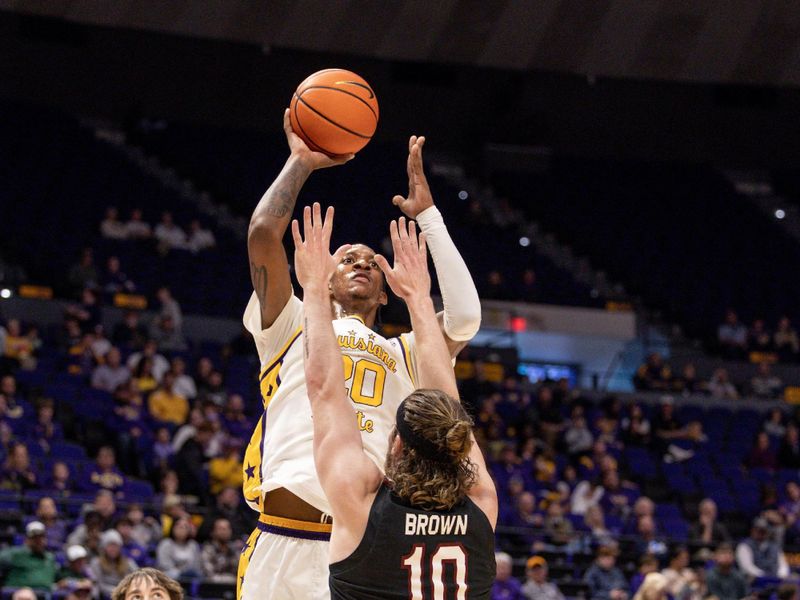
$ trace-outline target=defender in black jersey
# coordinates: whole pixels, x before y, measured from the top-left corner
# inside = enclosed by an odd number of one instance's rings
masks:
[[[386,478],[364,452],[352,404],[345,395],[341,355],[334,334],[328,280],[347,248],[342,246],[332,257],[329,248],[334,209],[328,208],[324,222],[318,204],[304,210],[304,240],[296,220],[292,223],[297,278],[304,290],[304,367],[313,416],[315,465],[321,484],[334,512],[330,548],[330,587],[332,600],[390,599],[405,600],[451,600],[488,599],[495,572],[493,531],[497,516],[497,495],[472,432],[472,422],[457,399],[457,390],[449,353],[432,304],[424,234],[417,239],[414,223],[392,222],[390,230],[394,252],[393,267],[381,256],[374,257],[394,293],[406,300],[421,361],[418,368],[420,388],[400,403],[385,465]],[[380,403],[380,397],[366,401]]]

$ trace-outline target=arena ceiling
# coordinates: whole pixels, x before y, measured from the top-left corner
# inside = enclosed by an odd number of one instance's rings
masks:
[[[605,77],[788,86],[800,86],[800,4],[795,0],[301,0],[114,0],[0,0],[0,9],[65,19],[79,23],[144,30],[283,48],[349,54],[393,60],[462,64],[518,70],[542,70]]]

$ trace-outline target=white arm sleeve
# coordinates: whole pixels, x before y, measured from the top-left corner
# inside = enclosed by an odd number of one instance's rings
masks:
[[[417,214],[417,221],[422,232],[426,234],[427,244],[433,259],[444,306],[444,331],[451,340],[462,342],[470,340],[479,330],[481,319],[481,309],[478,293],[466,264],[452,241],[440,212],[434,205]]]

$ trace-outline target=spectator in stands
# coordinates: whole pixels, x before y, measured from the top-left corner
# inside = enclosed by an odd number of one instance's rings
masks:
[[[215,520],[213,524],[210,539],[202,546],[202,561],[204,577],[216,583],[235,583],[241,546],[239,542],[232,540],[232,533],[231,524],[225,519],[221,518]]]
[[[584,525],[590,533],[588,541],[592,547],[611,544],[614,540],[612,534],[606,526],[604,513],[602,508],[598,505],[593,505],[588,508],[584,516]]]
[[[787,427],[785,436],[779,449],[778,458],[778,464],[781,468],[794,469],[800,469],[800,431],[794,423],[790,423]]]
[[[69,468],[65,462],[61,461],[57,461],[53,464],[50,475],[50,478],[47,483],[47,488],[55,493],[53,494],[62,497],[70,496],[75,490],[75,482],[71,475]]]
[[[736,558],[739,567],[744,574],[750,577],[775,577],[786,578],[789,573],[789,567],[784,554],[780,546],[772,537],[768,521],[761,516],[754,520],[750,536],[739,543],[736,549]]]
[[[536,555],[529,558],[526,563],[526,581],[522,588],[522,595],[527,600],[564,600],[564,596],[556,585],[548,581],[548,566],[546,560],[541,556]]]
[[[659,568],[659,560],[655,555],[646,553],[640,556],[638,563],[638,568],[636,574],[631,578],[630,587],[630,594],[636,598],[635,596],[642,585],[647,576],[652,573],[657,573]]]
[[[156,340],[148,339],[145,343],[141,351],[134,353],[130,355],[126,364],[132,372],[136,372],[136,367],[143,358],[150,358],[152,361],[152,369],[151,367],[152,376],[156,382],[160,382],[164,374],[169,370],[170,366],[166,358],[158,352],[158,346]]]
[[[136,540],[133,534],[133,523],[127,516],[123,516],[116,524],[115,529],[120,536],[122,541],[122,554],[133,561],[140,566],[148,566],[151,562],[147,552],[147,548]]]
[[[673,382],[673,388],[678,392],[685,396],[696,394],[705,393],[708,387],[707,383],[699,378],[696,372],[696,368],[693,363],[689,362],[684,365],[679,377],[675,378]]]
[[[206,506],[210,505],[208,486],[206,482],[205,471],[206,456],[205,449],[214,434],[214,428],[210,423],[202,422],[193,437],[187,440],[177,452],[175,460],[175,470],[178,476],[181,494],[195,496],[200,499],[201,503]]]
[[[125,224],[125,230],[129,239],[146,239],[150,238],[152,233],[150,225],[143,221],[141,209],[136,208],[131,211],[130,218]]]
[[[80,294],[80,303],[68,306],[66,311],[67,315],[77,321],[83,333],[90,333],[94,330],[95,326],[101,323],[101,309],[95,292],[93,288],[85,287]]]
[[[11,596],[11,600],[38,600],[37,597],[36,592],[32,589],[28,587],[24,587],[14,591]]]
[[[154,236],[158,243],[160,251],[165,253],[172,249],[181,249],[186,247],[186,234],[180,227],[175,224],[171,213],[167,211],[162,213],[161,220],[154,230]]]
[[[788,362],[795,361],[800,351],[800,339],[796,330],[792,327],[790,319],[784,315],[780,320],[773,339],[775,348],[779,356],[781,361]]]
[[[712,397],[718,399],[725,399],[736,400],[739,396],[737,389],[730,381],[727,369],[723,368],[717,368],[714,372],[708,384],[708,389]]]
[[[23,334],[21,323],[18,319],[9,319],[6,324],[6,332],[3,340],[2,349],[2,354],[3,360],[13,368],[23,368],[29,370],[35,369],[36,361],[34,357],[34,353],[41,345],[36,328],[30,328],[27,334]]]
[[[158,421],[175,425],[181,425],[186,422],[189,412],[189,404],[186,398],[175,392],[173,387],[175,380],[174,374],[168,370],[164,375],[160,385],[157,390],[150,394],[148,401],[148,409],[151,416]]]
[[[148,394],[154,391],[158,386],[158,380],[154,372],[154,359],[149,356],[143,356],[138,362],[132,372],[132,376],[131,381],[134,385],[136,392],[143,394]]]
[[[25,545],[7,548],[0,553],[0,567],[6,574],[4,585],[10,587],[28,587],[36,589],[49,591],[56,581],[57,565],[53,555],[46,550],[46,527],[40,522],[34,521],[27,524],[25,531]]]
[[[79,545],[85,547],[92,555],[96,555],[99,551],[100,538],[104,529],[103,525],[105,521],[103,517],[95,510],[89,510],[83,514],[83,522],[79,524],[67,538],[67,545]]]
[[[637,390],[652,391],[665,391],[669,389],[672,378],[671,368],[663,360],[661,354],[657,352],[653,352],[648,355],[645,362],[638,368],[634,378],[634,385]]]
[[[239,438],[229,437],[225,442],[223,446],[223,453],[221,456],[212,458],[209,462],[209,485],[211,494],[216,495],[223,489],[227,487],[240,488],[243,482],[243,466],[241,458],[242,450],[242,442]]]
[[[103,530],[110,529],[113,525],[116,518],[117,508],[114,495],[110,490],[104,489],[100,489],[96,494],[90,509],[96,511],[100,516]]]
[[[491,600],[526,600],[522,592],[522,586],[512,575],[513,562],[511,556],[504,552],[498,552],[495,554],[496,566],[496,577],[491,590],[490,597]]]
[[[594,442],[594,436],[588,427],[583,413],[583,409],[580,405],[576,405],[572,411],[572,417],[564,432],[564,442],[568,456],[574,460],[590,451]]]
[[[5,375],[0,380],[0,395],[6,403],[3,409],[3,417],[7,420],[13,422],[24,417],[24,398],[19,392],[16,379],[13,375]]]
[[[121,269],[119,257],[111,256],[107,259],[106,270],[103,277],[102,286],[103,291],[110,297],[119,293],[133,293],[136,289],[136,285]]]
[[[157,473],[164,473],[173,466],[175,451],[173,447],[169,429],[166,427],[160,427],[156,432],[155,439],[152,450],[153,464],[154,471]]]
[[[769,437],[766,432],[760,431],[756,436],[755,443],[746,460],[746,466],[752,469],[759,468],[773,470],[777,467],[777,458],[771,447]]]
[[[536,409],[538,416],[539,426],[542,437],[546,444],[553,447],[564,426],[564,419],[561,410],[561,406],[554,396],[553,391],[548,385],[542,385],[539,389],[537,394]]]
[[[615,566],[617,552],[616,548],[608,546],[601,546],[597,552],[596,559],[584,574],[584,581],[590,589],[590,598],[598,600],[625,600],[627,596],[628,584],[621,570]]]
[[[159,543],[156,555],[157,568],[169,576],[176,579],[198,577],[202,575],[202,562],[200,545],[194,540],[194,528],[189,519],[179,518],[173,522],[168,536]]]
[[[87,579],[83,579],[81,580],[76,580],[68,583],[65,588],[66,595],[63,600],[88,600],[97,594],[91,580]]]
[[[788,481],[785,486],[786,493],[784,502],[780,505],[779,510],[783,518],[783,522],[786,529],[785,535],[788,542],[795,544],[800,536],[800,485],[794,481]]]
[[[688,600],[699,600],[704,597],[701,590],[702,586],[700,581],[694,571],[689,568],[689,552],[685,546],[675,546],[670,553],[668,566],[661,573],[666,579],[666,592],[673,598],[684,598]]]
[[[551,501],[547,507],[546,514],[544,521],[544,530],[547,536],[550,545],[543,546],[542,549],[559,550],[570,548],[574,548],[575,536],[574,528],[572,523],[565,515],[565,511],[561,504],[557,501]],[[526,492],[521,495],[520,499],[528,493]]]
[[[636,548],[637,554],[650,554],[663,559],[669,551],[666,543],[662,537],[658,535],[655,520],[652,515],[644,514],[637,518],[635,532],[637,537]]]
[[[206,383],[199,391],[199,396],[202,401],[210,401],[214,404],[220,407],[224,406],[227,400],[227,391],[225,387],[223,377],[221,372],[217,370],[213,370],[210,374]]]
[[[112,347],[106,354],[104,358],[103,363],[96,367],[92,373],[91,382],[92,387],[111,393],[130,379],[131,375],[130,369],[121,363],[121,354],[118,348]]]
[[[488,273],[485,285],[481,297],[490,300],[497,300],[507,298],[507,291],[503,275],[498,270],[493,270]]]
[[[121,471],[116,467],[116,458],[114,450],[111,446],[103,446],[98,451],[94,465],[88,470],[85,488],[94,491],[100,489],[104,489],[116,493],[121,492],[125,483],[125,477]]]
[[[175,392],[183,396],[189,400],[194,400],[197,395],[197,388],[194,380],[190,375],[186,374],[186,364],[181,356],[175,356],[171,362],[171,370],[175,378],[173,388]]]
[[[727,309],[724,323],[719,326],[717,337],[721,352],[728,358],[742,358],[746,355],[748,334],[746,326],[739,322],[737,313],[731,309]]]
[[[599,504],[604,494],[604,489],[598,480],[583,480],[577,485],[572,494],[570,501],[571,508],[570,513],[577,515],[585,515],[588,508]]]
[[[654,572],[646,575],[643,580],[638,590],[632,600],[668,600],[667,585],[666,579],[661,573]]]
[[[769,332],[763,319],[756,319],[753,324],[748,333],[748,349],[753,352],[768,353],[772,351],[772,334]]]
[[[216,240],[211,230],[203,227],[198,219],[193,219],[189,225],[189,231],[186,246],[191,252],[196,253],[212,248],[216,246]]]
[[[100,554],[91,560],[90,567],[100,590],[103,595],[110,596],[115,588],[123,579],[127,575],[134,572],[138,567],[134,561],[124,556],[122,552],[123,540],[119,533],[112,528],[102,533],[100,541]]]
[[[11,490],[21,492],[29,489],[38,487],[38,481],[35,473],[31,466],[27,447],[22,442],[16,442],[11,447],[8,456],[3,464],[2,473],[0,476],[0,489],[7,490]]]
[[[128,233],[126,226],[118,219],[118,211],[116,207],[111,206],[107,207],[104,220],[100,223],[100,230],[102,237],[107,239],[122,240],[127,239]]]
[[[641,405],[635,403],[631,405],[628,417],[623,418],[621,424],[621,435],[624,442],[629,445],[636,446],[644,446],[648,444],[651,436],[651,426],[650,422],[644,414]]]
[[[774,408],[769,411],[768,416],[762,427],[767,433],[773,441],[779,441],[784,438],[786,431],[786,427],[784,421],[784,414],[782,410],[778,408]]]
[[[83,290],[89,288],[96,288],[99,280],[97,270],[94,264],[94,256],[91,248],[84,248],[79,261],[71,266],[68,273],[68,280],[74,293],[77,295]]]
[[[150,336],[155,340],[158,345],[159,349],[168,352],[179,352],[187,349],[186,342],[181,332],[177,329],[171,317],[163,315],[155,319],[151,324]]]
[[[218,519],[225,519],[231,524],[233,539],[242,539],[249,535],[252,528],[250,514],[251,510],[242,500],[240,488],[225,488],[216,497],[214,506],[202,524],[197,536],[201,539],[208,539],[213,523]]]
[[[157,290],[157,298],[160,304],[159,316],[162,318],[169,317],[172,321],[177,331],[181,332],[183,325],[183,319],[181,307],[177,301],[173,296],[169,288],[165,286],[163,286]]]
[[[86,579],[94,581],[94,575],[88,565],[88,552],[82,545],[71,545],[66,548],[65,554],[66,562],[59,570],[56,577],[59,587],[66,586],[69,582]]]
[[[756,375],[750,379],[750,385],[752,394],[761,398],[778,398],[783,388],[783,381],[771,372],[771,365],[767,362],[762,362],[758,365]]]
[[[39,500],[35,513],[35,519],[45,525],[46,531],[46,545],[47,549],[55,551],[61,549],[66,539],[67,533],[67,522],[60,518],[55,502],[51,497],[44,497]]]
[[[147,340],[147,335],[146,328],[139,321],[139,313],[135,311],[127,311],[124,316],[122,321],[115,326],[112,335],[112,340],[114,344],[122,346],[129,349],[134,349],[138,350],[144,347]]]
[[[699,545],[701,544],[708,547],[714,547],[723,542],[729,542],[731,537],[725,525],[718,520],[718,512],[716,502],[710,498],[706,498],[699,503],[698,508],[698,517],[696,522],[692,526],[690,530],[689,537],[692,542]]]
[[[160,540],[162,531],[161,524],[153,517],[145,514],[140,505],[136,504],[131,504],[125,514],[125,518],[132,523],[131,537],[140,545],[144,547],[148,547]]]
[[[52,444],[63,440],[64,436],[61,424],[54,420],[54,403],[52,399],[48,398],[42,398],[37,404],[37,411],[36,420],[30,432],[32,438],[35,439],[44,450],[49,453]]]
[[[240,394],[231,394],[228,398],[222,417],[226,430],[233,436],[244,440],[252,429],[252,425],[250,421],[244,413],[244,400]]]
[[[694,451],[683,447],[675,442],[682,442],[689,445],[708,440],[703,433],[701,423],[694,421],[682,426],[675,413],[674,400],[671,396],[664,396],[660,402],[659,409],[653,421],[653,429],[666,462],[687,460],[694,455]]]

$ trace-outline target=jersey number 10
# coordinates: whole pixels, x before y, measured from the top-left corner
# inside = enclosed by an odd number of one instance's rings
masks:
[[[386,374],[386,370],[383,365],[365,358],[361,358],[355,361],[349,355],[343,355],[345,384],[350,398],[355,403],[375,407],[382,405]]]
[[[410,600],[426,600],[422,589],[432,589],[433,596],[432,600],[445,600],[444,564],[450,562],[453,566],[456,590],[455,600],[465,600],[467,591],[466,574],[466,554],[461,544],[440,544],[430,558],[429,585],[423,586],[423,565],[425,545],[414,545],[411,553],[403,557],[402,567],[408,571],[409,589]]]

